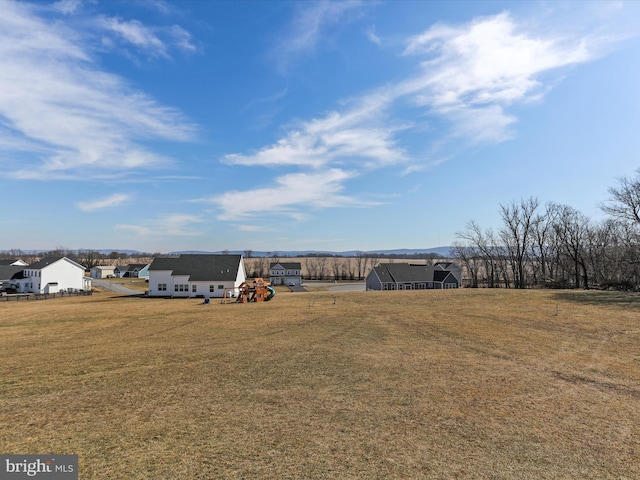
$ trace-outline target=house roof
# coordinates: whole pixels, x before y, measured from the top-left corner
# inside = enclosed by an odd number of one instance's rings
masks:
[[[390,282],[401,283],[426,282],[443,282],[452,272],[448,270],[441,270],[428,265],[420,265],[405,263],[382,263],[373,269],[382,283]]]
[[[296,269],[301,270],[301,263],[299,262],[277,262],[275,263],[271,263],[269,268],[272,269],[278,265],[279,265],[285,269]]]
[[[0,266],[26,266],[29,265],[25,262],[19,259],[0,259]]]
[[[231,281],[236,280],[242,256],[238,255],[198,254],[184,254],[176,256],[166,256],[156,257],[149,267],[149,271],[172,271],[173,276],[182,275],[189,276],[189,281]]]
[[[113,266],[96,266],[92,267],[92,269],[99,270],[114,270],[115,268],[115,266],[111,265]]]
[[[433,280],[439,282],[443,282],[445,279],[450,273],[449,271],[443,270],[435,270],[433,276]]]
[[[22,277],[21,272],[26,268],[23,266],[0,265],[0,281],[20,278]]]
[[[45,257],[39,261],[24,268],[35,269],[42,269],[61,260],[65,260],[76,266],[80,268],[85,269],[85,267],[74,261],[68,258],[69,257]]]
[[[430,277],[429,272],[425,265],[414,265],[406,263],[380,263],[374,270],[382,282],[422,282],[433,281]]]
[[[148,265],[144,263],[139,263],[141,264],[130,264],[128,265],[128,269],[129,271],[136,270],[141,270]]]
[[[65,257],[44,257],[39,261],[32,264],[27,268],[31,269],[41,269],[56,262],[60,260]]]

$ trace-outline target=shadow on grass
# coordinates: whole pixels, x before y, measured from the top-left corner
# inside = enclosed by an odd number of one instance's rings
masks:
[[[632,292],[599,291],[593,290],[591,291],[567,291],[559,292],[553,295],[556,300],[599,306],[616,306],[640,311],[640,294]]]

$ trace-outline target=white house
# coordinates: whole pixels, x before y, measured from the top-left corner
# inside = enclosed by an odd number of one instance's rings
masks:
[[[149,267],[149,295],[167,297],[223,297],[226,289],[232,289],[237,295],[237,289],[247,279],[242,255],[194,254],[183,254],[181,255],[156,257]]]
[[[270,281],[271,285],[301,285],[302,281],[302,277],[301,262],[278,262],[276,263],[271,263],[269,268],[270,274]]]
[[[6,259],[4,260],[0,260],[0,266],[26,266],[29,265],[25,262],[19,259],[16,260],[12,259]]]
[[[39,261],[25,267],[22,273],[22,278],[18,279],[19,291],[27,293],[57,293],[61,291],[86,290],[91,290],[91,279],[84,274],[85,267],[73,261],[66,257],[46,257]]]

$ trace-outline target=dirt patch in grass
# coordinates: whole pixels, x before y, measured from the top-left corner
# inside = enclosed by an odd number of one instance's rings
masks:
[[[640,478],[640,329],[637,309],[607,298],[616,292],[581,292],[583,302],[547,291],[454,290],[450,291],[280,294],[265,304],[202,305],[202,301],[114,297],[104,294],[45,302],[0,304],[0,451],[8,453],[79,453],[81,478],[189,478],[333,478],[506,478]]]

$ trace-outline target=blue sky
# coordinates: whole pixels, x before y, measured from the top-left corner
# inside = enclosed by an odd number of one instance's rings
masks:
[[[112,248],[159,252],[179,250],[366,250],[449,246],[470,219],[486,228],[499,226],[499,205],[530,197],[569,205],[595,219],[603,217],[598,207],[620,176],[631,176],[640,165],[640,42],[636,34],[640,2],[332,1],[328,2],[212,1],[101,1],[17,2],[3,0],[0,6],[0,184],[4,207],[0,227],[0,249]]]

